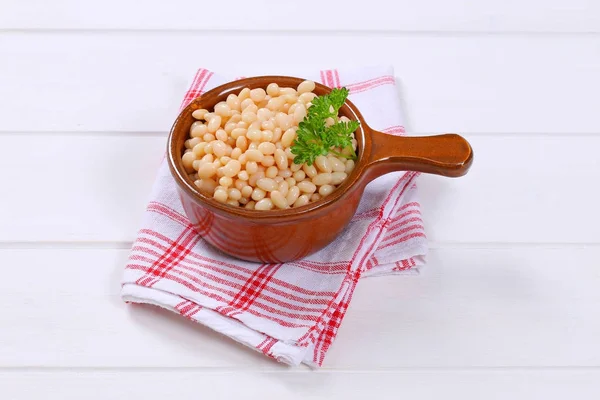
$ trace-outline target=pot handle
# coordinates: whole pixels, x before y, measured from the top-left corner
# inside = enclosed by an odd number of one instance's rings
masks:
[[[473,161],[473,151],[468,141],[458,134],[447,134],[432,136],[411,137],[390,135],[367,128],[365,133],[371,140],[371,149],[366,167],[371,179],[390,172],[399,171],[415,171],[451,177],[457,177],[465,175],[468,171]]]

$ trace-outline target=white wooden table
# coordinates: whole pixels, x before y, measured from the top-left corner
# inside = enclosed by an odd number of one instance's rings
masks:
[[[589,0],[451,0],[241,1],[217,2],[108,0],[94,3],[71,0],[0,0],[0,399],[108,399],[351,398],[582,399],[600,399],[600,11],[600,2]],[[431,249],[429,264],[419,277],[367,279],[358,286],[350,310],[322,371],[285,368],[212,332],[173,315],[148,308],[126,306],[119,298],[121,272],[137,229],[170,126],[189,78],[198,67],[249,75],[368,63],[394,63],[401,86],[411,134],[426,134],[452,131],[464,134],[472,143],[477,156],[470,175],[457,181],[425,176],[419,180]],[[273,55],[276,48],[284,48],[285,57]]]

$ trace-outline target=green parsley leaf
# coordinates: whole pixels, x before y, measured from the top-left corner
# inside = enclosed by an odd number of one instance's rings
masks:
[[[312,105],[308,109],[306,117],[300,122],[296,133],[297,137],[290,150],[296,156],[293,163],[312,165],[317,157],[321,155],[326,155],[330,153],[341,156],[341,150],[352,145],[352,133],[358,129],[360,123],[354,120],[346,122],[338,120],[338,113],[350,92],[345,88],[334,88],[328,95],[315,97],[312,101]],[[335,122],[327,127],[327,121],[330,117]],[[355,159],[356,155],[353,150],[349,158]]]

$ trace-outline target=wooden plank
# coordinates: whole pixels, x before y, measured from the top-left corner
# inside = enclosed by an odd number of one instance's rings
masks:
[[[599,216],[600,191],[595,183],[600,181],[600,167],[597,162],[597,150],[600,146],[600,137],[546,137],[510,136],[470,137],[476,156],[472,170],[466,177],[455,179],[426,176],[420,177],[421,199],[429,239],[438,242],[571,242],[600,242],[600,225],[581,221],[597,221]],[[154,176],[162,157],[166,140],[161,136],[101,135],[37,135],[0,135],[0,180],[9,196],[0,196],[0,241],[130,241],[134,239],[147,203]]]
[[[304,372],[194,371],[30,371],[0,372],[0,385],[9,400],[29,400],[35,398],[53,398],[65,400],[122,398],[124,394],[145,399],[161,399],[175,397],[182,400],[203,397],[217,400],[237,398],[252,399],[278,398],[293,399],[362,399],[369,397],[393,398],[400,394],[415,400],[441,398],[451,396],[467,400],[503,400],[509,398],[519,400],[542,398],[549,400],[561,400],[567,398],[593,399],[600,393],[600,373],[596,370],[566,370],[434,371],[371,371],[358,373],[340,372]]]
[[[302,75],[302,71],[339,66],[384,63],[394,64],[408,119],[407,129],[414,132],[513,133],[600,133],[600,121],[597,117],[597,95],[600,91],[600,55],[597,36],[508,35],[408,35],[312,34],[160,33],[119,32],[111,34],[110,33],[3,34],[0,43],[0,54],[4,55],[0,68],[0,84],[2,88],[0,130],[6,132],[47,131],[66,132],[99,131],[164,132],[170,128],[183,94],[197,68],[201,66],[230,73],[230,76],[278,73]],[[280,57],[257,56],[258,45],[265,49],[286,48],[290,53]],[[292,54],[293,49],[306,49],[306,58]],[[233,49],[237,60],[244,60],[243,67],[234,62]],[[355,50],[360,57],[347,55]]]
[[[600,366],[600,318],[600,274],[597,267],[600,247],[542,248],[518,246],[493,249],[443,248],[431,250],[429,264],[420,276],[371,278],[361,281],[355,292],[351,306],[325,363],[325,369],[362,370],[404,368],[537,367]],[[119,297],[120,279],[128,251],[107,249],[2,249],[0,253],[0,302],[4,310],[0,314],[0,367],[167,367],[246,368],[280,371],[280,366],[269,359],[186,319],[151,307],[125,305]]]
[[[204,3],[200,5],[190,0],[177,0],[166,3],[159,0],[147,0],[143,6],[131,0],[119,1],[113,0],[85,5],[75,0],[60,0],[49,3],[42,0],[31,0],[27,2],[16,0],[4,0],[4,9],[11,11],[0,14],[0,29],[101,29],[220,30],[258,30],[275,31],[279,30],[368,31],[392,30],[398,31],[501,32],[597,32],[600,25],[600,9],[597,3],[591,0],[545,0],[507,1],[483,0],[475,2],[466,0],[427,0],[416,2],[405,0],[390,2],[383,0],[373,0],[367,4],[358,0],[346,0],[342,7],[339,2],[322,2],[311,0],[303,2],[301,8],[294,3],[263,0],[248,2],[237,0],[230,1],[225,10],[222,3]]]

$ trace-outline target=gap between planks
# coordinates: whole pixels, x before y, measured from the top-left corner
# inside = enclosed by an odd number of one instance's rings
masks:
[[[576,242],[572,243],[552,242],[471,242],[433,241],[428,243],[428,248],[432,250],[441,249],[505,249],[518,248],[541,249],[580,249],[594,247],[600,247],[600,242]],[[133,241],[0,241],[0,250],[27,249],[37,250],[38,249],[110,249],[112,250],[129,249],[133,246]]]
[[[331,30],[322,29],[310,30],[293,29],[289,30],[282,29],[266,30],[236,29],[217,29],[213,28],[203,29],[153,28],[148,29],[122,28],[93,28],[89,29],[77,28],[70,29],[58,28],[0,28],[0,35],[5,34],[76,34],[109,35],[155,34],[159,35],[176,34],[234,36],[255,36],[274,35],[297,36],[371,36],[375,37],[384,36],[390,37],[405,36],[436,37],[497,36],[511,36],[515,37],[526,36],[596,36],[600,35],[600,31],[593,30],[587,31],[528,31],[524,30],[510,31],[487,31],[467,30],[461,31],[439,30],[403,30],[399,29]]]
[[[600,366],[482,366],[460,367],[402,367],[358,369],[330,368],[321,368],[317,370],[312,370],[306,366],[292,367],[277,364],[272,368],[265,368],[258,370],[254,368],[229,366],[225,367],[208,366],[204,367],[187,367],[183,366],[161,367],[137,367],[83,366],[64,367],[60,366],[14,366],[0,366],[0,373],[11,372],[71,372],[75,371],[84,372],[118,371],[127,372],[170,372],[187,371],[219,374],[225,372],[253,372],[283,374],[312,373],[340,373],[353,374],[376,373],[428,373],[451,372],[482,372],[501,373],[509,371],[514,372],[551,371],[555,372],[568,371],[577,371],[600,372]]]

